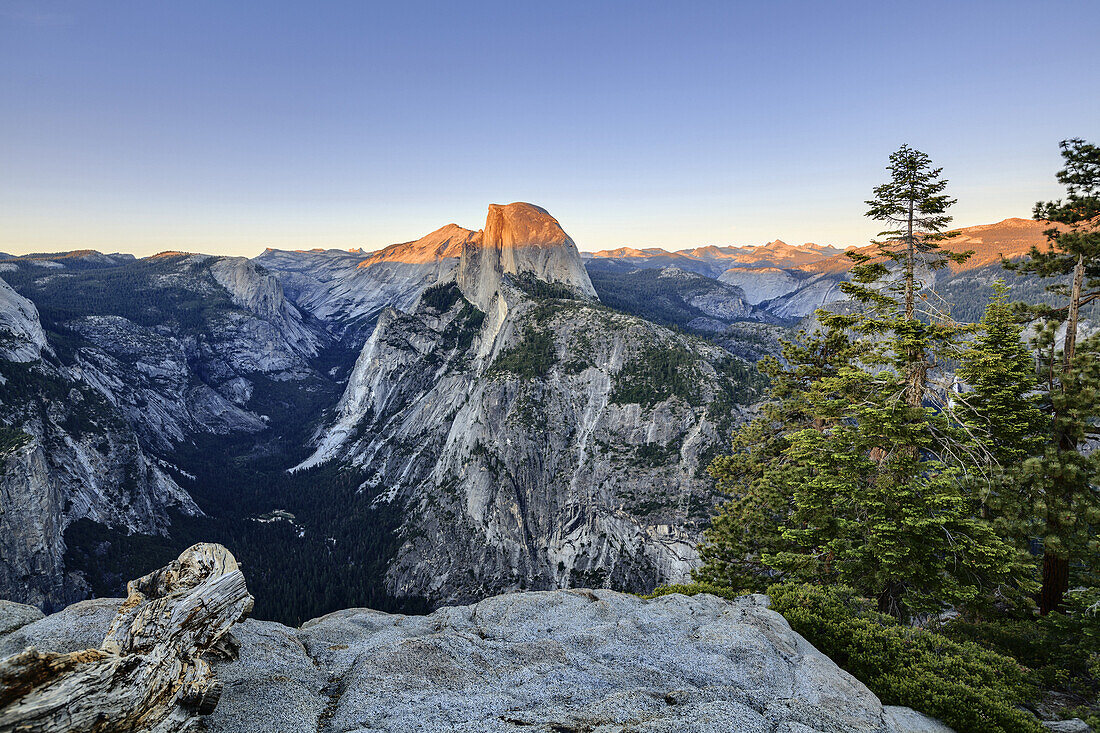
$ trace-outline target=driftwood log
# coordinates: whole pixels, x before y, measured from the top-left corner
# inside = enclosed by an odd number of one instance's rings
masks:
[[[153,731],[163,733],[192,730],[199,724],[199,716],[213,711],[222,691],[204,655],[233,648],[229,629],[251,612],[253,601],[234,556],[222,545],[201,543],[188,548],[172,563],[128,584],[128,595],[99,648],[67,653],[41,652],[33,647],[0,661],[0,731],[54,732],[69,731]]]

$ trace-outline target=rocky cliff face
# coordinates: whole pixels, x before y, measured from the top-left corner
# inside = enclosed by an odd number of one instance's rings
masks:
[[[517,205],[491,210],[482,241],[465,247],[456,282],[427,290],[413,313],[385,310],[359,358],[331,424],[317,435],[317,450],[299,469],[334,460],[358,465],[369,474],[367,485],[386,489],[379,501],[404,504],[403,543],[385,578],[393,594],[424,596],[436,603],[470,599],[500,590],[598,584],[619,588],[641,588],[684,577],[696,561],[697,533],[711,506],[710,483],[704,472],[708,454],[722,442],[739,406],[754,399],[749,367],[714,345],[682,336],[640,319],[608,311],[589,301],[591,289],[571,241],[543,210]],[[513,244],[530,240],[533,244],[508,255]],[[540,297],[540,291],[567,297]]]
[[[129,533],[160,534],[167,532],[170,511],[197,516],[199,509],[179,482],[187,483],[188,476],[163,458],[178,444],[200,434],[262,433],[269,419],[250,407],[258,384],[315,378],[310,362],[325,340],[284,297],[278,281],[247,260],[174,254],[140,261],[84,256],[47,260],[57,266],[43,268],[41,260],[12,260],[6,274],[29,298],[0,282],[0,316],[4,337],[0,366],[0,595],[54,609],[86,593],[82,579],[66,570],[64,532],[74,521],[85,519]],[[46,328],[31,298],[38,301],[46,314]]]
[[[36,308],[0,281],[0,296],[8,299],[6,323],[12,323],[12,312],[18,313],[21,330],[8,330],[7,348],[0,358],[0,596],[52,609],[84,596],[82,579],[65,573],[63,533],[68,524],[85,516],[132,532],[159,533],[167,527],[167,509],[174,508],[186,513],[199,512],[190,498],[143,450],[133,429],[102,392],[84,380],[82,371],[41,358],[47,346]]]
[[[326,326],[332,334],[359,347],[372,330],[378,316],[384,308],[411,309],[422,291],[439,282],[453,279],[464,247],[476,233],[451,223],[413,242],[395,244],[369,255],[358,252],[327,251],[289,252],[269,250],[254,260],[279,278],[293,302]]]
[[[282,351],[308,358],[317,355],[323,342],[316,332],[305,325],[304,320],[298,309],[285,298],[282,284],[273,276],[246,258],[219,258],[211,264],[210,271],[215,281],[229,293],[234,304],[256,317],[260,323],[271,327],[272,332],[263,336],[266,341],[281,340],[286,346]],[[257,371],[272,371],[288,368],[280,364],[269,362],[257,365]]]
[[[758,315],[747,301],[741,289],[706,276],[676,267],[665,267],[657,269],[646,269],[623,273],[618,273],[595,269],[589,273],[601,301],[610,307],[660,323],[696,332],[711,333],[721,331],[732,323],[755,319]]]
[[[753,312],[743,290],[733,287],[716,286],[712,280],[674,268],[659,269],[658,283],[663,284],[673,282],[687,305],[700,311],[702,319],[709,319],[723,325],[742,320],[751,320]],[[704,323],[697,323],[695,327],[703,327]]]
[[[52,330],[65,346],[62,362],[78,379],[95,388],[124,415],[146,445],[165,452],[192,433],[258,432],[265,428],[264,417],[248,408],[258,377],[282,381],[302,380],[314,374],[309,360],[316,356],[324,341],[320,327],[310,328],[296,308],[283,295],[280,283],[248,260],[197,255],[163,255],[117,267],[39,277],[33,270],[9,273],[8,277],[47,309]]]
[[[723,272],[718,279],[722,282],[741,288],[748,303],[755,305],[778,298],[798,289],[801,280],[797,275],[786,270],[772,267],[764,268],[732,267]]]
[[[6,282],[0,279],[0,359],[8,361],[23,363],[36,361],[40,358],[43,350],[48,348],[45,334],[41,326],[37,310],[32,302],[16,293]]]

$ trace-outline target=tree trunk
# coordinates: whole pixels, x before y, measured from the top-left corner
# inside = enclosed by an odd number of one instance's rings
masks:
[[[99,648],[66,653],[40,652],[32,647],[0,661],[0,730],[35,733],[183,733],[196,730],[197,717],[212,712],[223,690],[205,655],[233,648],[228,629],[248,615],[254,603],[233,555],[221,545],[199,543],[186,550],[176,561],[128,584],[129,593]]]
[[[1044,551],[1042,570],[1042,582],[1039,601],[1040,613],[1044,615],[1058,609],[1069,584],[1069,563],[1068,558]],[[1067,317],[1067,328],[1063,347],[1062,390],[1065,391],[1065,378],[1072,370],[1075,351],[1080,302],[1084,268],[1083,255],[1079,255],[1074,269],[1072,285]],[[1054,413],[1054,424],[1057,430],[1053,440],[1061,451],[1076,451],[1078,447],[1074,438],[1061,428],[1060,414]]]
[[[915,349],[910,355],[907,378],[907,403],[910,407],[919,408],[923,403],[923,398],[927,375],[928,365],[924,357],[923,351]]]
[[[909,206],[907,233],[907,245],[905,293],[905,320],[912,320],[915,308],[915,256],[914,233],[914,203],[911,199]]]
[[[905,609],[901,603],[901,599],[904,594],[904,585],[895,581],[889,581],[886,586],[879,594],[877,598],[877,607],[879,612],[893,616],[900,619],[906,616]]]
[[[1043,558],[1042,573],[1042,586],[1039,599],[1040,613],[1044,615],[1059,609],[1063,598],[1069,587],[1069,559],[1046,551]]]
[[[928,364],[923,349],[910,348],[907,354],[906,401],[910,407],[918,408],[922,405],[927,375]],[[905,280],[905,321],[912,321],[915,317],[915,261],[916,253],[914,227],[914,202],[910,200],[907,229],[907,246]]]
[[[1074,270],[1073,279],[1067,318],[1067,329],[1064,341],[1063,356],[1063,374],[1067,374],[1072,367],[1075,351],[1078,322],[1078,318],[1084,270],[1083,255],[1079,255]]]

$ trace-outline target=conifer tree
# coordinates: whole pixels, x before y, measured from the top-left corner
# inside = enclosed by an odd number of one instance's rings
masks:
[[[1047,288],[1063,305],[1034,304],[1027,310],[1040,323],[1038,345],[1047,352],[1046,377],[1051,439],[1042,456],[1027,463],[1027,488],[1033,500],[1038,536],[1043,545],[1042,586],[1038,603],[1042,614],[1058,609],[1069,586],[1070,564],[1087,560],[1096,550],[1096,536],[1100,521],[1100,498],[1096,487],[1100,479],[1100,464],[1094,456],[1082,453],[1086,439],[1096,434],[1096,424],[1100,416],[1100,372],[1097,365],[1097,340],[1077,343],[1081,308],[1100,297],[1100,148],[1081,139],[1069,139],[1060,144],[1064,167],[1056,177],[1066,188],[1066,199],[1035,204],[1034,218],[1053,223],[1045,233],[1049,242],[1044,250],[1033,246],[1026,261],[1005,264],[1010,270],[1063,280]],[[1057,328],[1065,327],[1060,353],[1053,344]]]
[[[700,548],[703,565],[694,573],[697,580],[744,589],[764,591],[774,573],[763,561],[762,556],[790,549],[781,531],[792,510],[792,494],[799,479],[799,465],[787,458],[790,434],[804,428],[823,430],[828,427],[827,417],[814,411],[807,398],[814,384],[856,358],[859,345],[851,341],[843,331],[819,331],[812,334],[802,331],[794,341],[784,341],[780,359],[762,359],[758,367],[769,380],[769,396],[758,417],[735,433],[731,454],[718,456],[708,469],[721,491],[732,498],[719,508]]]
[[[958,397],[960,406],[957,412],[961,420],[974,432],[975,440],[984,446],[990,462],[1002,468],[1018,467],[1025,460],[1038,453],[1047,436],[1049,423],[1041,412],[1035,358],[1022,340],[1022,328],[1008,299],[1008,289],[1002,280],[993,284],[994,294],[984,312],[977,336],[961,357],[958,375],[970,390]]]
[[[1031,499],[1025,490],[1022,470],[1025,462],[1042,453],[1043,444],[1049,440],[1049,421],[1042,411],[1034,356],[1022,340],[1022,329],[1014,307],[1008,301],[1008,289],[1002,280],[993,284],[994,293],[984,312],[977,336],[962,355],[956,374],[966,387],[955,399],[954,415],[970,432],[970,437],[981,450],[976,452],[974,466],[968,471],[972,497],[980,515],[991,523],[998,535],[1016,547],[1021,570],[1017,598],[1025,598],[1038,587],[1027,576],[1034,576],[1035,568],[1030,543],[1036,532],[1035,514]]]
[[[901,617],[944,602],[975,603],[983,588],[995,587],[1016,570],[1011,550],[982,519],[974,516],[962,482],[963,470],[976,453],[973,439],[946,416],[946,388],[933,389],[928,376],[943,356],[954,356],[969,327],[954,322],[935,301],[932,274],[952,262],[964,262],[971,252],[954,253],[941,247],[950,218],[946,212],[955,201],[944,193],[947,183],[926,154],[904,145],[890,156],[890,181],[875,188],[866,215],[889,225],[872,252],[849,252],[855,264],[842,290],[860,307],[854,312],[820,312],[818,317],[828,329],[848,329],[870,344],[857,362],[823,383],[818,410],[845,416],[829,434],[802,433],[792,439],[793,452],[801,452],[814,467],[812,479],[804,483],[794,497],[795,513],[784,537],[818,553],[811,563],[791,552],[774,556],[771,562],[796,575],[833,576],[878,598],[880,609]]]
[[[877,600],[880,610],[902,618],[943,608],[943,604],[976,605],[1018,571],[1013,552],[974,511],[962,483],[963,463],[954,451],[965,446],[965,435],[958,432],[944,413],[925,406],[911,408],[905,400],[907,380],[894,369],[871,370],[865,364],[846,367],[815,385],[808,397],[816,413],[840,417],[827,431],[801,430],[789,436],[788,460],[802,470],[793,476],[792,511],[782,535],[791,548],[764,557],[766,563],[795,579],[846,584]]]
[[[932,307],[926,273],[966,257],[939,248],[951,200],[942,193],[946,185],[926,155],[905,146],[890,157],[891,182],[877,187],[867,215],[894,226],[872,252],[854,252],[851,281],[842,287],[854,303],[816,313],[822,334],[811,338],[848,342],[840,359],[830,360],[828,370],[809,371],[802,360],[786,365],[785,374],[807,374],[797,401],[781,388],[770,420],[775,442],[769,446],[755,425],[740,435],[741,456],[714,462],[714,474],[741,489],[711,530],[702,578],[719,579],[721,563],[736,562],[745,550],[758,550],[763,565],[788,577],[847,584],[876,599],[880,609],[900,617],[937,609],[944,603],[973,604],[1016,571],[1012,550],[978,517],[962,487],[962,466],[974,447],[967,434],[951,422],[942,408],[944,392],[929,387],[929,371],[938,353],[955,346],[966,330]],[[759,548],[746,547],[733,518],[748,512],[757,524],[768,515],[777,517],[781,528]],[[797,360],[817,351],[790,351]],[[789,419],[792,404],[798,419]]]
[[[954,262],[963,263],[973,252],[955,253],[942,248],[940,242],[950,236],[943,231],[952,218],[945,213],[956,200],[944,194],[948,182],[942,178],[942,168],[932,168],[930,156],[904,145],[890,156],[890,181],[874,188],[874,197],[867,201],[869,218],[886,223],[889,228],[878,235],[887,238],[875,243],[877,252],[872,253],[849,252],[856,264],[851,270],[852,282],[842,284],[841,289],[854,300],[876,306],[889,321],[874,326],[879,332],[891,332],[897,342],[895,360],[906,381],[906,402],[913,407],[920,406],[925,396],[929,364],[927,350],[928,342],[954,337],[955,331],[934,327],[940,313],[925,313],[925,321],[921,320],[917,301],[925,295],[929,284],[920,278]],[[883,282],[896,276],[889,269],[890,261],[901,267],[900,277],[892,282]],[[898,313],[896,306],[899,295],[902,307]]]

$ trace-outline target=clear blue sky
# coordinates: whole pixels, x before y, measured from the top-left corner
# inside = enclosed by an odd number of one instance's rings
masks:
[[[0,252],[93,248],[147,254],[167,249],[255,254],[265,247],[374,247],[415,238],[450,221],[478,229],[488,203],[527,200],[548,208],[584,250],[626,245],[678,247],[767,241],[863,244],[877,228],[862,216],[871,187],[883,180],[887,154],[904,142],[928,152],[950,180],[960,226],[1029,215],[1034,200],[1056,196],[1057,141],[1068,136],[1100,139],[1100,2],[1093,0],[908,2],[597,2],[247,2],[220,0],[81,2],[0,0]]]

